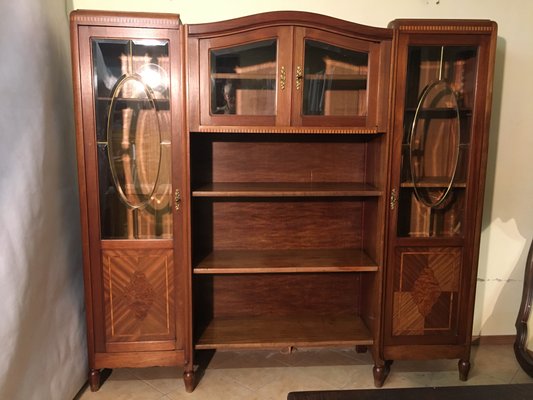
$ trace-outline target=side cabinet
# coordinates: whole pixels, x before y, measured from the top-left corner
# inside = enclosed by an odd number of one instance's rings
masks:
[[[459,358],[460,379],[466,380],[470,365],[469,361],[486,164],[496,37],[496,24],[489,21],[432,21],[398,20],[390,24],[395,32],[396,51],[393,134],[388,251],[385,293],[383,355],[386,360],[449,358]]]
[[[187,193],[187,165],[184,133],[181,28],[178,15],[129,14],[77,11],[71,14],[71,28],[80,202],[82,227],[85,289],[91,390],[98,390],[100,383],[100,370],[104,368],[153,366],[184,366],[187,388],[192,390],[190,357],[190,280],[188,272],[187,204],[182,195]]]

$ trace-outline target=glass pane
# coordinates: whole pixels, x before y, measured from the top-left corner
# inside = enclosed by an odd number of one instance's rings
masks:
[[[161,156],[160,145],[161,141],[158,117],[153,98],[150,91],[136,75],[127,75],[119,83],[111,101],[110,117],[107,141],[111,165],[111,170],[115,185],[124,203],[131,208],[141,208],[149,201],[157,183]]]
[[[98,150],[101,226],[102,239],[129,239],[170,238],[172,230],[170,164],[170,134],[168,41],[130,41],[94,40],[93,45],[96,98],[95,102]]]
[[[277,41],[273,39],[224,49],[211,50],[210,55],[211,89],[211,114],[260,115],[275,115],[276,108],[276,73]]]
[[[305,48],[303,111],[304,115],[360,116],[367,116],[367,86],[368,64],[368,53],[352,51],[327,44],[306,39]]]
[[[473,47],[455,46],[413,46],[409,48],[404,120],[404,135],[402,151],[401,186],[399,198],[398,227],[398,235],[415,237],[460,236],[464,230],[464,205],[467,187],[466,183],[470,146],[474,82],[475,82],[477,49]]]
[[[445,81],[439,80],[428,86],[422,95],[416,110],[410,136],[409,146],[411,175],[415,193],[419,201],[430,207],[436,207],[444,202],[454,180],[458,163],[460,134],[459,111],[456,96],[452,89]]]

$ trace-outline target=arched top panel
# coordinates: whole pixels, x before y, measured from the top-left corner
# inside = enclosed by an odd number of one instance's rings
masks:
[[[280,26],[288,25],[315,28],[368,40],[377,41],[392,39],[392,29],[372,27],[332,17],[309,12],[293,11],[276,11],[263,13],[217,22],[187,25],[187,28],[189,36],[208,37],[232,34],[265,27]]]

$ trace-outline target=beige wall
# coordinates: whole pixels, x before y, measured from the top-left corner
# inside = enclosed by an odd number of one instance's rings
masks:
[[[376,0],[372,1],[352,0],[272,0],[264,2],[246,0],[222,1],[161,0],[155,1],[134,0],[74,0],[74,8],[180,13],[183,23],[209,22],[266,11],[281,10],[300,10],[320,13],[364,24],[385,27],[388,22],[396,18],[491,18],[499,23],[499,31],[491,138],[480,260],[474,334],[493,335],[511,335],[515,333],[514,324],[521,297],[524,267],[530,240],[533,235],[533,178],[529,173],[533,168],[533,159],[530,155],[533,148],[533,101],[527,101],[526,95],[533,89],[533,45],[529,42],[533,36],[533,2],[520,0],[402,0]]]

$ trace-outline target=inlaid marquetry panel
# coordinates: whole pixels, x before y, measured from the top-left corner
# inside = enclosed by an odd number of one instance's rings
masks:
[[[457,325],[457,307],[459,299],[460,279],[462,252],[460,248],[437,248],[415,249],[406,248],[398,250],[396,267],[394,274],[393,320],[392,330],[393,336],[408,335],[447,335],[455,332]]]
[[[106,342],[147,341],[166,340],[175,338],[174,317],[174,281],[172,249],[144,250],[108,250],[102,250],[102,259],[104,286],[106,337]]]

